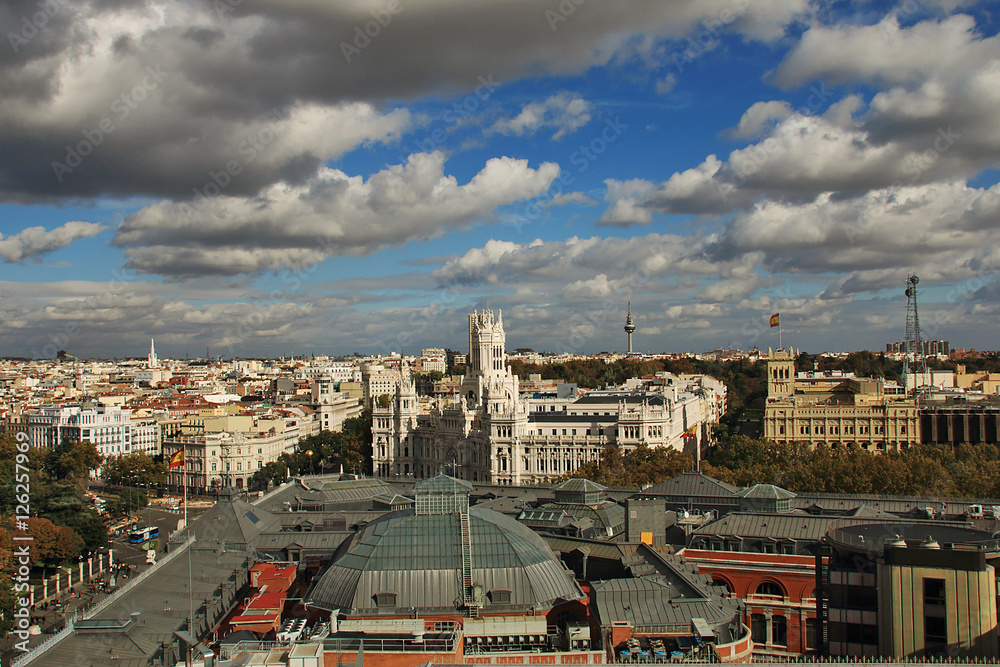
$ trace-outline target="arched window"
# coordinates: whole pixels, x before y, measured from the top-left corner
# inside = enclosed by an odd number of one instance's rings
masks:
[[[784,592],[778,584],[770,581],[766,581],[757,586],[755,593],[757,595],[762,595],[780,597],[784,597]]]
[[[724,586],[729,593],[734,593],[732,585],[727,581],[717,577],[712,578],[712,584],[715,586]]]

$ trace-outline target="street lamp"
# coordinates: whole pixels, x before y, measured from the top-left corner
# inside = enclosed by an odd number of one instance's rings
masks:
[[[306,453],[308,462],[309,462],[309,467],[310,473],[314,473],[311,460],[312,460],[313,452],[312,450],[308,450]]]

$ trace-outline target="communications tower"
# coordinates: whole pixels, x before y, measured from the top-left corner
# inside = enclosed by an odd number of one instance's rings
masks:
[[[633,356],[632,335],[636,329],[630,309],[630,299],[628,302],[628,313],[626,322],[624,329],[627,333],[627,356]]]
[[[926,356],[920,328],[917,296],[919,279],[917,275],[911,273],[907,279],[905,294],[908,300],[905,339],[904,378],[913,373],[917,375],[914,385],[915,390],[924,385],[929,384],[929,374],[926,361]]]

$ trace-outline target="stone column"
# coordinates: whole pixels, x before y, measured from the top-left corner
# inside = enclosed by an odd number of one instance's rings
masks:
[[[771,648],[773,644],[773,629],[772,627],[773,611],[769,609],[763,612],[765,617],[766,629],[766,647]]]

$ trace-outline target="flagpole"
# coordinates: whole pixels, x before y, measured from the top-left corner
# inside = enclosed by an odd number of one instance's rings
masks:
[[[182,442],[182,476],[184,511],[183,518],[185,529],[187,528],[187,513],[188,509],[187,492],[187,468],[186,453],[184,444]],[[191,534],[189,530],[187,534]]]
[[[778,324],[779,342],[779,349],[784,349],[782,348],[781,339],[781,331],[780,318],[780,314],[779,316]]]

